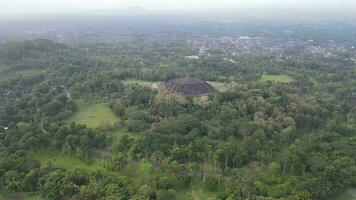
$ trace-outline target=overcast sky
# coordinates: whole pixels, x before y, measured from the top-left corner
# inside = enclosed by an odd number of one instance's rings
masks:
[[[275,10],[289,12],[290,10],[319,12],[320,11],[329,13],[331,16],[340,13],[354,15],[356,15],[356,0],[0,0],[0,15],[22,14],[65,13],[82,12],[80,13],[96,10],[109,10],[122,9],[130,7],[138,7],[151,10],[205,10],[226,9],[246,10],[250,9],[271,10]]]

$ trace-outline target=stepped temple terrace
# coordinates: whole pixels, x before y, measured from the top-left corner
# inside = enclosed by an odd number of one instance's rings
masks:
[[[214,87],[207,82],[203,80],[196,78],[188,77],[184,77],[186,78],[177,78],[162,82],[160,86],[161,88],[171,94],[177,93],[189,96],[199,96],[203,95],[214,94],[218,92]]]

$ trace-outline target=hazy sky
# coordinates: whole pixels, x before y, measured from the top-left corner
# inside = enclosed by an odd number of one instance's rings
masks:
[[[129,7],[139,7],[152,10],[205,10],[224,9],[224,8],[240,10],[254,9],[287,11],[288,10],[305,11],[305,10],[318,12],[319,11],[327,12],[331,15],[337,13],[351,14],[356,13],[356,0],[0,0],[0,15],[21,14],[61,13],[82,12],[94,10],[110,10],[121,9]]]

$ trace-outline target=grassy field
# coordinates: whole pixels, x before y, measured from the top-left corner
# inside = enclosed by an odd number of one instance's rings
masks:
[[[356,200],[356,189],[349,189],[347,190],[343,193],[339,195],[336,199],[337,200]]]
[[[147,81],[132,79],[129,79],[122,81],[124,85],[129,85],[136,84],[148,87],[155,89],[157,89],[159,84],[159,82]]]
[[[78,106],[78,110],[70,120],[75,122],[78,124],[83,124],[87,126],[87,127],[94,128],[98,127],[102,122],[107,122],[111,124],[113,124],[118,121],[120,120],[106,104],[87,104],[82,100],[76,100],[75,102]]]
[[[210,84],[219,91],[222,92],[227,91],[227,84],[222,82],[214,82],[208,81],[209,85]]]
[[[259,80],[262,82],[272,81],[272,82],[289,83],[294,81],[295,80],[291,77],[287,75],[283,74],[279,75],[262,75],[261,79]]]
[[[105,160],[100,158],[94,158],[89,162],[85,162],[73,156],[66,155],[55,153],[50,152],[52,153],[45,152],[47,153],[30,153],[29,156],[34,159],[39,161],[42,165],[51,163],[53,165],[57,167],[62,168],[69,170],[78,169],[84,169],[105,170],[104,165]]]

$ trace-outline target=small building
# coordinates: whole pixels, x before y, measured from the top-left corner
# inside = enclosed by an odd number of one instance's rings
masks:
[[[215,94],[219,91],[216,89],[206,81],[196,78],[188,77],[184,77],[186,78],[178,78],[165,81],[161,83],[160,88],[166,91],[170,94],[177,94],[175,93],[182,94],[188,96],[199,96],[211,94]]]

